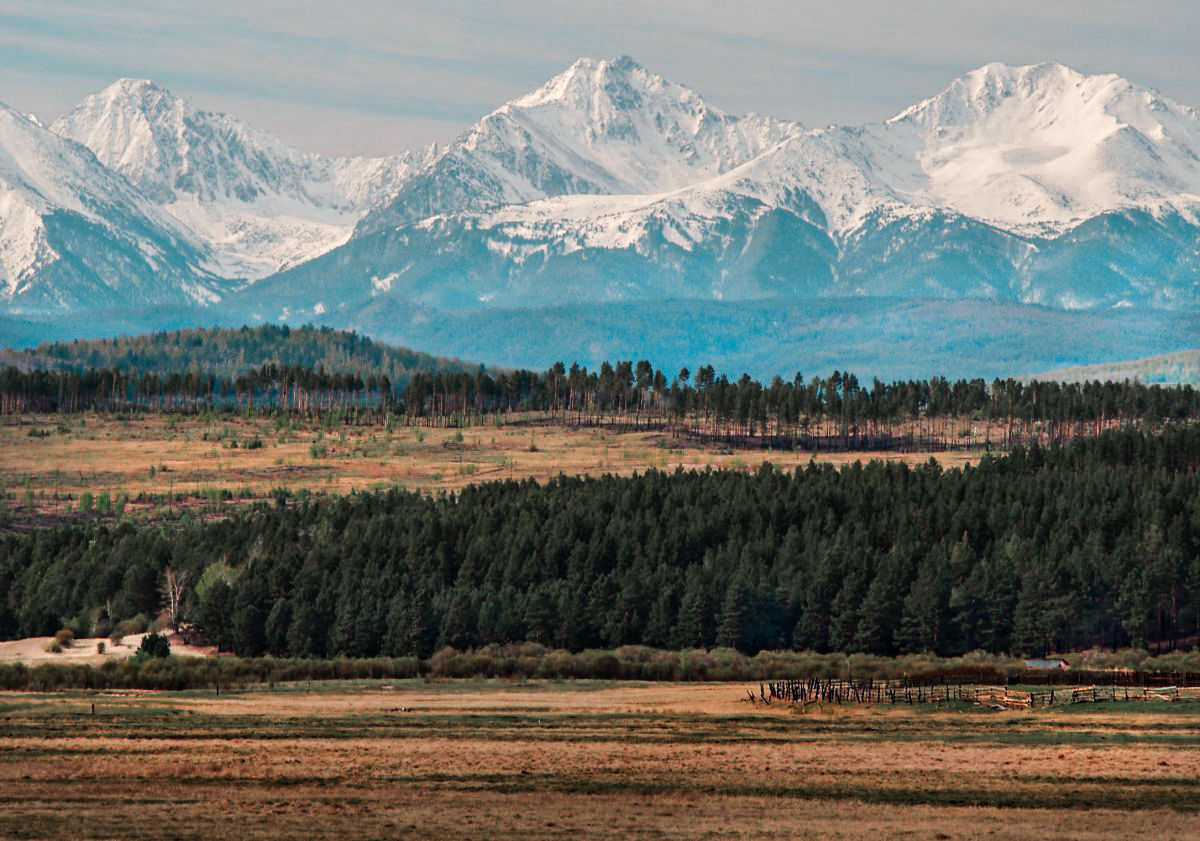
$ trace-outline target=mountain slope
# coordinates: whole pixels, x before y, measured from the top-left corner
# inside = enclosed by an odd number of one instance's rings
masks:
[[[52,124],[52,131],[88,146],[104,164],[126,176],[153,201],[206,241],[214,253],[213,271],[228,277],[257,278],[305,261],[343,242],[366,209],[394,194],[417,159],[411,154],[388,158],[327,158],[301,151],[230,116],[202,110],[147,80],[123,79],[92,95]]]
[[[669,369],[709,363],[732,373],[748,372],[759,378],[852,369],[887,379],[930,376],[1007,377],[1112,359],[1117,352],[1129,356],[1160,354],[1195,347],[1200,321],[1197,314],[1135,308],[1091,311],[1066,311],[1046,307],[971,300],[912,300],[864,297],[749,301],[669,300],[637,305],[622,303],[552,306],[517,310],[501,308],[445,313],[380,296],[349,321],[333,312],[312,319],[319,323],[348,324],[370,336],[438,354],[485,360],[489,364],[544,369],[557,360],[593,365],[607,359],[653,358]]]
[[[102,308],[193,303],[216,300],[227,286],[200,266],[209,258],[206,249],[173,219],[160,211],[123,177],[105,168],[87,148],[58,136],[6,106],[0,105],[0,299],[8,312],[38,315]]]

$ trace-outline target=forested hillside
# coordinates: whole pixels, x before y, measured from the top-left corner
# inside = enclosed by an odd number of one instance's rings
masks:
[[[475,485],[454,496],[427,497],[396,491],[266,507],[224,521],[169,530],[158,526],[68,526],[0,538],[0,637],[51,634],[65,622],[104,623],[159,610],[166,573],[182,583],[177,621],[194,623],[207,638],[239,653],[303,656],[427,654],[439,645],[469,646],[530,639],[571,650],[636,643],[666,647],[731,646],[750,653],[765,648],[950,654],[975,649],[1036,653],[1079,646],[1172,645],[1200,632],[1200,429],[1192,427],[1162,433],[1114,432],[1066,446],[1020,448],[961,471],[878,462],[839,469],[814,465],[787,475],[765,465],[756,472],[683,473]]]
[[[198,377],[230,380],[266,365],[306,369],[321,369],[327,373],[385,376],[402,387],[413,371],[471,371],[477,366],[371,340],[354,332],[308,326],[296,327],[267,325],[254,327],[185,329],[114,338],[38,344],[36,348],[0,351],[0,366],[11,365],[23,371],[52,371],[80,373],[101,369],[121,372],[125,376],[153,375],[164,378],[189,372]]]
[[[1065,382],[1082,382],[1092,380],[1137,380],[1144,383],[1188,383],[1200,386],[1200,350],[1189,350],[1127,361],[1061,369],[1037,375],[1037,379]]]

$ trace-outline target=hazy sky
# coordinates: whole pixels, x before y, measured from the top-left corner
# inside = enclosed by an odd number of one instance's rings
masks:
[[[652,70],[695,89],[715,105],[733,113],[757,111],[815,126],[881,119],[941,89],[955,76],[986,62],[1028,63],[1056,59],[1086,72],[1116,72],[1187,104],[1200,107],[1200,1],[1059,0],[759,0],[750,3],[697,0],[606,0],[570,2],[436,0],[432,2],[265,0],[0,0],[0,101],[49,121],[87,94],[122,76],[149,77],[205,108],[228,111],[305,149],[332,154],[382,154],[453,138],[461,129],[505,101],[534,88],[581,56],[608,57],[627,53]]]

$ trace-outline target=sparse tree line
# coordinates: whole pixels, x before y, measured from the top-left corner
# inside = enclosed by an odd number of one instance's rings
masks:
[[[969,651],[1037,653],[1091,646],[1173,648],[1200,635],[1200,428],[1188,427],[1155,435],[1123,430],[1061,446],[1019,448],[962,470],[877,462],[838,469],[814,464],[787,474],[766,465],[756,472],[684,472],[483,484],[435,498],[395,491],[256,508],[226,520],[172,530],[152,525],[70,525],[0,538],[0,638],[47,634],[102,609],[110,622],[171,607],[174,622],[242,656],[329,657],[427,657],[443,645],[463,649],[524,640],[571,651],[637,644],[674,649],[728,646],[750,654],[764,649],[953,655]]]
[[[713,442],[744,443],[750,438],[777,448],[874,450],[998,445],[1061,442],[1136,423],[1155,428],[1200,417],[1200,392],[1188,385],[1175,387],[1123,382],[1069,384],[995,379],[990,385],[981,379],[950,381],[944,378],[863,385],[854,373],[835,371],[829,376],[806,379],[800,372],[789,382],[777,376],[766,385],[744,374],[735,381],[705,365],[693,373],[686,367],[670,377],[646,360],[602,364],[598,371],[557,363],[543,374],[524,370],[507,373],[418,372],[410,379],[401,403],[407,415],[455,426],[485,421],[490,412],[537,411],[568,425],[606,425],[624,429],[659,428]],[[990,421],[974,429],[973,421]]]
[[[458,427],[495,421],[514,412],[537,412],[543,421],[572,425],[665,430],[716,444],[725,443],[778,448],[872,450],[971,448],[1065,441],[1135,424],[1154,430],[1200,417],[1200,391],[1187,386],[1144,385],[1136,382],[1074,383],[930,379],[863,385],[854,374],[836,371],[828,377],[774,379],[766,385],[745,375],[734,381],[704,365],[694,375],[685,368],[670,378],[647,362],[623,361],[594,370],[557,363],[547,371],[413,372],[402,388],[383,373],[358,374],[270,363],[229,378],[190,372],[163,375],[114,369],[60,372],[0,370],[0,413],[107,411],[197,412],[224,409],[249,413],[339,417],[354,423],[387,420]]]

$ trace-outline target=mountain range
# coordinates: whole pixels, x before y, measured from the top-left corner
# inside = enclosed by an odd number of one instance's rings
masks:
[[[0,311],[13,342],[43,325],[47,336],[184,323],[315,322],[362,329],[390,341],[427,341],[429,351],[535,366],[564,356],[592,362],[616,349],[654,348],[686,358],[692,346],[762,366],[756,373],[813,369],[799,354],[818,313],[858,312],[862,329],[885,344],[875,359],[880,371],[897,370],[907,341],[921,364],[1007,366],[1011,374],[1171,352],[1200,345],[1200,114],[1115,75],[1085,75],[1056,63],[1014,67],[991,63],[954,80],[942,91],[877,124],[815,128],[757,115],[733,116],[626,58],[578,61],[535,91],[500,106],[449,144],[381,158],[328,158],[301,151],[228,115],[204,111],[146,80],[119,80],[48,125],[0,107]],[[1014,320],[1043,326],[1045,354],[998,357],[984,344],[948,340],[936,351],[938,311],[947,319],[969,312],[981,335],[1001,335]],[[595,323],[577,335],[546,327],[567,312],[584,313]],[[928,334],[914,335],[888,313],[917,305]],[[764,335],[756,315],[773,311],[792,313],[791,324]],[[1072,356],[1069,325],[1087,322],[1092,337]],[[486,348],[475,340],[499,322],[509,331]],[[641,319],[645,311],[671,313],[670,325]],[[662,330],[692,339],[664,343]],[[836,360],[838,345],[818,355]]]

